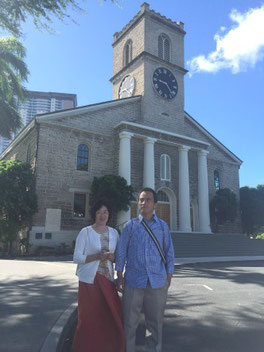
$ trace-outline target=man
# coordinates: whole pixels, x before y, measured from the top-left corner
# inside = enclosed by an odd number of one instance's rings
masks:
[[[123,317],[126,340],[126,352],[135,352],[135,342],[136,330],[139,323],[142,306],[145,316],[146,326],[151,335],[147,340],[147,350],[153,352],[161,352],[162,348],[162,329],[164,312],[167,298],[167,293],[174,270],[174,251],[171,236],[167,224],[152,213],[157,206],[157,194],[152,188],[144,188],[139,192],[138,205],[140,210],[140,214],[137,218],[129,220],[123,229],[116,253],[117,286],[119,291],[123,292]],[[145,226],[145,223],[155,236],[161,249],[161,253]],[[125,266],[125,275],[123,278],[123,270]],[[164,254],[164,260],[161,258]]]

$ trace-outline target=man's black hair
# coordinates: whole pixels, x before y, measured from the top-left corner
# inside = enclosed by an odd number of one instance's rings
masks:
[[[138,194],[139,195],[143,192],[149,192],[153,194],[154,202],[155,203],[159,202],[158,201],[157,193],[152,188],[148,187],[143,187],[145,188],[142,188]]]

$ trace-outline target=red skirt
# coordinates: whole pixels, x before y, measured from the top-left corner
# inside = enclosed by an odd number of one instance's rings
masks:
[[[74,352],[125,352],[125,340],[122,322],[122,311],[121,302],[113,283],[102,275],[97,273],[95,277],[94,284],[79,282],[78,303],[78,322],[75,334],[73,346],[74,346]]]

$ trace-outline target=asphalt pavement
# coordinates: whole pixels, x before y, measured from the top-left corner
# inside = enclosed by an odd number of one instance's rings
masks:
[[[264,352],[264,338],[264,310],[263,297],[264,275],[264,261],[249,261],[232,263],[228,262],[219,263],[187,264],[176,267],[169,293],[164,322],[163,347],[163,352]],[[0,260],[0,352],[43,352],[46,347],[46,352],[55,352],[58,339],[67,320],[76,306],[78,281],[75,275],[76,266],[68,258],[39,258],[27,260]]]
[[[195,264],[178,267],[175,272],[172,286],[169,291],[169,295],[165,315],[163,341],[163,352],[264,352],[264,306],[263,302],[264,276],[264,262],[257,262],[217,263]]]
[[[45,258],[29,258],[26,260],[0,260],[0,352],[36,352],[40,351],[47,338],[62,316],[69,306],[77,300],[77,289],[78,281],[75,275],[76,265],[69,261],[73,257],[49,257]],[[55,351],[54,347],[49,352]]]

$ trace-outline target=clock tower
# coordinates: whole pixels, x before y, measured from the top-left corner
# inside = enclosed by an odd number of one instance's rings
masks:
[[[114,34],[113,49],[114,54],[113,73],[111,80],[113,84],[113,99],[120,99],[137,95],[142,95],[141,115],[138,119],[138,122],[152,127],[170,131],[176,133],[183,134],[184,130],[184,76],[187,72],[184,68],[184,26],[182,22],[175,22],[150,9],[148,3],[142,3],[140,12],[119,32]]]

